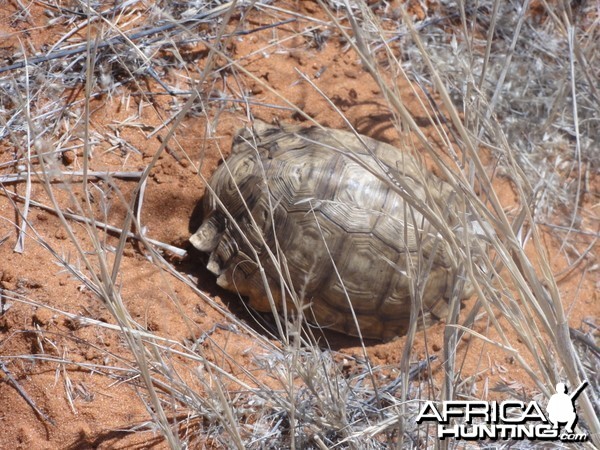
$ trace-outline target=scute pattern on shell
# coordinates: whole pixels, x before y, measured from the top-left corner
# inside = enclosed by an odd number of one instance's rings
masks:
[[[386,340],[405,333],[411,319],[412,297],[421,298],[424,316],[444,317],[447,313],[447,301],[455,284],[456,274],[448,246],[416,205],[436,205],[439,210],[448,212],[448,224],[453,220],[450,213],[453,195],[450,187],[432,174],[422,170],[412,156],[389,145],[370,138],[339,130],[270,125],[256,120],[252,129],[242,129],[234,139],[232,154],[214,173],[204,199],[204,223],[189,240],[200,250],[211,253],[207,268],[218,276],[217,283],[223,287],[249,297],[251,306],[259,311],[271,311],[259,265],[261,264],[279,312],[285,306],[292,313],[302,307],[310,321],[320,326],[357,336],[356,321],[363,337]],[[470,292],[467,285],[460,296],[467,297]],[[300,305],[294,303],[292,292],[296,294]],[[411,297],[415,287],[421,293]]]

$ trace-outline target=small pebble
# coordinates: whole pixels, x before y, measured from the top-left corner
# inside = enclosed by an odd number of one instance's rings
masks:
[[[62,161],[65,166],[70,166],[75,160],[75,155],[74,151],[70,150],[67,150],[62,152]]]

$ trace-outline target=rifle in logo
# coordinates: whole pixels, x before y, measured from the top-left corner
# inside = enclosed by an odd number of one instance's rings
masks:
[[[564,383],[557,383],[556,388],[556,394],[552,395],[548,403],[547,408],[548,418],[553,425],[553,429],[558,429],[560,423],[566,423],[566,431],[569,433],[573,433],[573,429],[578,419],[575,410],[575,400],[589,383],[585,381],[570,395],[567,394],[567,389]]]

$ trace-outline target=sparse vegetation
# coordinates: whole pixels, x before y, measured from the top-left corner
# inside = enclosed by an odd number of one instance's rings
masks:
[[[274,2],[128,2],[14,2],[1,13],[0,84],[0,364],[0,421],[13,431],[0,438],[0,447],[50,438],[51,446],[116,446],[116,441],[157,448],[464,448],[464,442],[438,442],[432,428],[414,423],[422,400],[532,398],[544,403],[559,380],[576,387],[584,378],[591,384],[578,400],[579,428],[591,436],[580,448],[600,446],[597,306],[598,172],[600,30],[597,6],[590,2],[440,2],[434,6],[419,1],[366,3],[362,1]],[[464,205],[458,229],[445,226],[440,211],[428,211],[477,294],[460,313],[458,299],[445,323],[423,332],[414,327],[405,337],[388,344],[347,340],[306,326],[301,317],[288,324],[246,311],[235,296],[225,297],[185,241],[197,220],[192,212],[217,161],[228,152],[233,132],[256,117],[355,130],[412,152],[451,184]],[[97,420],[112,429],[100,432],[94,427],[65,431],[75,416],[78,423]],[[504,441],[498,447],[548,448],[549,443]],[[20,416],[35,423],[28,428],[7,407],[18,402]],[[475,246],[464,235],[479,235]]]

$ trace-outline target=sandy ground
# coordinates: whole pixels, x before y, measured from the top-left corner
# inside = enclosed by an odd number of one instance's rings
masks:
[[[0,449],[91,448],[164,448],[160,435],[149,432],[132,434],[126,431],[149,420],[149,415],[137,394],[137,380],[130,380],[127,367],[133,363],[121,335],[102,326],[84,325],[65,316],[64,311],[110,324],[115,320],[89,288],[58,264],[48,248],[85,273],[72,241],[55,214],[36,207],[29,207],[28,230],[23,253],[13,252],[24,205],[10,194],[26,195],[25,182],[6,184],[0,193],[0,294],[6,310],[0,316]],[[344,121],[300,75],[318,85],[361,133],[392,143],[399,143],[378,87],[362,69],[356,57],[336,39],[320,41],[318,35],[296,34],[308,24],[295,23],[232,39],[227,48],[236,59],[244,58],[244,67],[326,127],[344,128]],[[168,148],[160,157],[147,183],[141,218],[149,238],[187,249],[187,238],[199,224],[198,203],[203,194],[203,183],[195,168],[208,178],[224,154],[229,153],[233,132],[247,123],[244,105],[229,102],[211,103],[210,116],[219,118],[210,124],[200,107],[182,122]],[[178,341],[210,336],[210,344],[243,366],[255,368],[253,356],[262,351],[251,338],[179,280],[158,268],[140,244],[127,242],[118,278],[122,298],[133,319],[154,333]],[[166,134],[164,130],[149,138],[148,133],[172,115],[174,102],[168,95],[144,97],[140,91],[161,92],[161,87],[150,78],[135,86],[120,88],[91,102],[90,128],[94,133],[114,135],[116,146],[103,141],[95,145],[89,169],[97,171],[140,171],[151,161]],[[507,398],[506,387],[533,395],[537,390],[522,368],[510,356],[475,338],[460,341],[458,351],[465,356],[462,377],[475,375],[473,393],[480,398]],[[572,328],[586,327],[583,321],[599,318],[597,272],[587,272],[595,262],[586,260],[562,277],[559,285]],[[13,21],[16,6],[10,2],[0,14],[0,33],[7,37],[0,50],[4,58],[20,51],[19,38],[25,36],[39,52],[65,30],[50,26],[39,5],[32,6],[27,21]],[[197,279],[199,288],[242,321],[253,321],[236,296],[220,290],[204,267],[201,256],[193,252],[184,260],[165,255],[181,274]],[[113,180],[114,188],[105,180],[92,180],[95,217],[120,228],[125,211],[117,189],[129,203],[136,181]],[[203,90],[219,97],[245,88],[257,103],[283,105],[276,95],[251,79],[224,69],[206,81]],[[444,324],[437,324],[427,331],[427,343],[420,332],[412,356],[416,362],[435,355],[434,372],[440,371]],[[371,342],[367,350],[373,366],[389,366],[391,375],[399,362],[404,343],[403,338],[387,343]],[[289,110],[256,105],[251,108],[254,115],[266,121],[304,122]],[[52,168],[64,171],[83,169],[80,146],[69,154],[49,156]],[[76,211],[75,200],[82,200],[79,178],[72,181],[73,198],[56,180],[53,191],[59,206]],[[15,173],[15,164],[8,164],[25,151],[4,140],[0,152],[0,175]],[[205,67],[207,49],[200,43],[188,46],[186,69],[197,74]],[[346,355],[360,355],[356,339],[331,334],[332,346]],[[30,198],[46,205],[53,204],[41,181],[32,177]],[[508,180],[498,177],[496,184],[508,212],[516,197]],[[60,124],[55,130],[43,133],[39,146],[50,152],[66,129]],[[548,255],[558,255],[561,241],[547,229],[543,237]],[[84,226],[70,221],[73,233],[87,251],[93,251]],[[271,19],[254,14],[246,22],[247,29],[268,24]],[[119,243],[114,234],[99,233],[108,251]],[[556,274],[568,266],[563,257],[551,258]],[[598,204],[597,190],[585,194],[586,205]],[[165,83],[178,85],[177,72],[163,74]],[[39,407],[40,415],[19,393],[17,386]],[[423,118],[423,131],[435,140],[434,132]],[[80,101],[83,92],[62,92]],[[577,236],[579,246],[589,245],[592,240]],[[307,12],[316,12],[316,5],[307,2]],[[206,132],[207,126],[217,126],[210,137]],[[273,39],[289,39],[270,46]],[[418,105],[407,103],[418,115]],[[82,114],[82,104],[72,111]],[[523,348],[514,338],[515,349]],[[217,59],[216,68],[226,63]],[[597,179],[589,185],[598,188]],[[466,311],[474,300],[465,303]],[[478,331],[487,333],[483,324]]]

